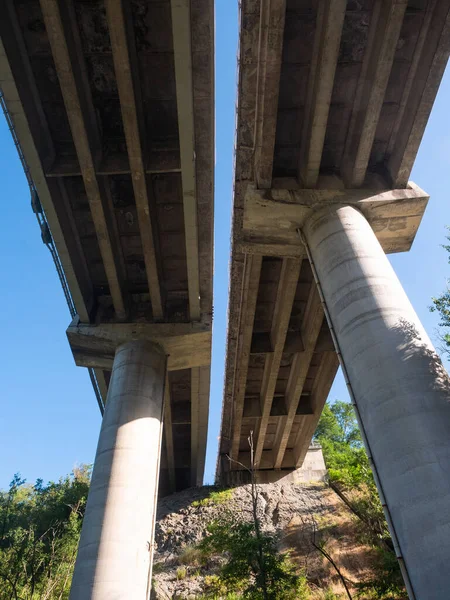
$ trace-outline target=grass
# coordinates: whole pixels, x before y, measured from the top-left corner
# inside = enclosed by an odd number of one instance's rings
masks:
[[[209,496],[203,499],[192,502],[192,507],[203,507],[211,505],[217,505],[224,504],[231,500],[233,496],[233,489],[223,489],[219,490],[210,492]]]
[[[163,562],[158,562],[160,563],[154,563],[152,569],[153,574],[158,574],[164,572],[164,569],[165,567]]]
[[[183,566],[184,567],[181,567],[177,568],[176,575],[177,580],[183,580],[186,578],[187,574],[187,568]]]
[[[178,561],[181,565],[196,566],[201,566],[204,561],[204,557],[203,552],[199,549],[193,546],[185,547],[178,557]]]

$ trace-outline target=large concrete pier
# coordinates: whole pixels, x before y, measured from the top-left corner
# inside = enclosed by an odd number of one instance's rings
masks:
[[[377,239],[365,217],[355,207],[342,205],[318,210],[305,224],[304,231],[320,283],[367,440],[396,539],[416,598],[441,599],[450,588],[450,572],[446,567],[450,551],[450,380]]]
[[[149,342],[135,341],[119,346],[115,355],[105,413],[103,418],[86,511],[84,518],[70,596],[70,600],[105,600],[109,598],[120,600],[147,598],[151,583],[151,567],[162,435],[163,401],[167,358],[162,348]]]

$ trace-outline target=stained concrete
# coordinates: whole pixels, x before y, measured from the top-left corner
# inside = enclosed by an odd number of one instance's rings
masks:
[[[359,211],[349,206],[321,208],[307,223],[304,231],[309,245],[364,426],[415,595],[418,600],[447,600],[450,587],[450,571],[447,566],[450,553],[450,381],[430,341],[369,224]]]

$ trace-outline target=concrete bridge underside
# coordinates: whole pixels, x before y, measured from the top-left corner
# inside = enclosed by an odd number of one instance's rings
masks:
[[[405,1],[372,1],[242,0],[241,9],[238,106],[229,321],[225,391],[219,462],[220,473],[242,468],[227,458],[249,465],[248,435],[251,429],[255,434],[255,456],[260,469],[291,469],[301,465],[339,364],[309,262],[298,231],[319,206],[349,203],[363,212],[385,253],[409,251],[428,201],[428,195],[408,179],[449,56],[449,2]]]
[[[0,26],[2,43],[0,59],[1,88],[64,269],[77,316],[67,331],[76,364],[93,368],[105,404],[115,350],[118,345],[137,338],[161,342],[169,357],[166,389],[164,441],[162,450],[160,491],[162,495],[203,481],[208,416],[212,311],[213,136],[213,0],[179,1],[58,1],[8,0],[2,3]]]
[[[283,476],[302,465],[337,370],[341,362],[410,598],[443,600],[448,594],[450,579],[445,564],[450,557],[450,546],[447,540],[450,523],[450,381],[386,257],[386,253],[409,251],[428,203],[428,195],[408,179],[448,60],[450,45],[450,2],[446,0],[242,0],[240,16],[239,77],[230,294],[225,386],[218,470],[222,482],[242,481],[242,472],[250,467],[249,434],[253,431],[255,468],[261,481]]]
[[[104,413],[70,595],[71,599],[144,598],[150,591],[156,496],[203,483],[209,406],[212,312],[214,128],[214,0],[40,0],[5,0],[0,7],[0,83],[9,123],[23,159],[32,194],[32,204],[60,274],[73,319],[66,333],[77,365],[88,367]]]
[[[450,426],[449,379],[387,260],[386,253],[410,250],[429,196],[408,179],[448,59],[450,44],[450,0],[241,0],[237,137],[230,298],[225,390],[218,469],[222,482],[231,481],[250,465],[247,436],[254,431],[256,467],[267,477],[301,466],[341,359],[411,599],[444,600],[450,587]],[[47,219],[74,317],[66,333],[77,365],[91,369],[105,409],[70,600],[149,597],[156,496],[202,482],[209,403],[212,307],[213,131],[213,0],[4,0],[0,22],[0,85],[32,187],[33,205],[48,238]]]

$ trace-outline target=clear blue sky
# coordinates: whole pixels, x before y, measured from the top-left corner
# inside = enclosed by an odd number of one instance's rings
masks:
[[[86,370],[75,367],[65,335],[70,316],[49,252],[41,242],[38,226],[30,207],[29,190],[5,121],[0,117],[0,152],[2,220],[0,240],[0,329],[1,333],[0,350],[1,379],[0,398],[0,488],[5,488],[17,470],[30,482],[41,476],[45,480],[54,479],[71,471],[75,464],[93,462],[100,423],[100,415]],[[230,234],[236,81],[236,57],[238,18],[236,0],[216,0],[216,162],[214,320],[210,423],[205,481],[213,482],[222,402],[228,282],[229,238]],[[436,317],[428,311],[431,296],[441,293],[450,274],[446,253],[439,245],[444,242],[446,224],[450,224],[450,123],[448,116],[450,101],[450,73],[447,69],[415,166],[412,179],[432,196],[411,253],[391,257],[394,267],[425,327],[433,338],[437,324]],[[329,398],[348,398],[342,379],[338,375]]]

